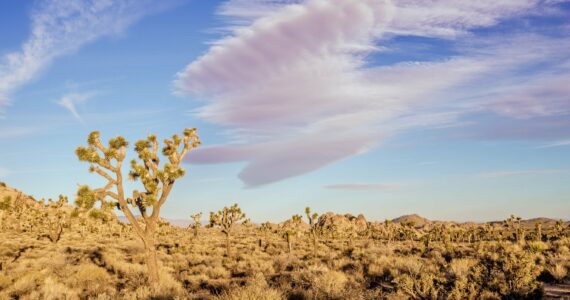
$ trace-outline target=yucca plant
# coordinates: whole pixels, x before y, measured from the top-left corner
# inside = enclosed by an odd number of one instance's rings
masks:
[[[124,179],[122,168],[128,144],[124,137],[118,136],[108,141],[108,146],[104,146],[100,138],[100,133],[95,131],[88,135],[87,147],[78,147],[75,152],[80,161],[90,162],[90,171],[96,173],[108,181],[105,186],[95,189],[83,186],[78,190],[76,204],[86,209],[92,209],[96,202],[100,202],[102,207],[115,207],[121,210],[143,242],[146,253],[146,259],[150,282],[155,286],[160,282],[156,250],[156,231],[161,209],[170,194],[176,180],[184,176],[185,172],[180,165],[187,153],[201,144],[195,128],[187,129],[183,130],[183,136],[173,135],[171,139],[165,139],[162,154],[168,161],[160,167],[159,144],[156,136],[151,134],[145,139],[136,142],[134,149],[138,156],[138,160],[132,159],[131,164],[130,179],[141,182],[145,190],[141,192],[134,190],[129,197],[124,186]],[[140,215],[140,222],[132,211],[134,210]]]
[[[231,239],[232,231],[235,225],[241,222],[242,224],[246,221],[246,216],[241,210],[237,204],[234,204],[230,207],[225,207],[221,210],[217,212],[210,212],[210,222],[209,226],[214,227],[219,226],[224,234],[226,238],[226,254],[229,258],[231,251]]]
[[[315,257],[317,256],[318,248],[318,239],[321,232],[317,220],[318,222],[318,213],[314,212],[315,213],[311,214],[311,210],[308,206],[307,208],[306,206],[305,213],[309,222],[310,229],[310,233],[312,240],[313,252],[313,256]]]
[[[61,237],[61,233],[63,232],[63,227],[67,220],[66,221],[67,213],[62,209],[67,203],[67,196],[59,195],[58,201],[49,201],[47,206],[48,212],[47,223],[49,232],[48,234],[49,240],[53,243],[57,243]]]
[[[201,212],[191,215],[193,222],[190,226],[193,231],[193,236],[196,237],[197,237],[199,233],[199,229],[200,229],[202,224],[201,222],[202,214],[203,216],[202,212]]]
[[[290,220],[286,221],[282,228],[281,227],[282,236],[285,240],[287,242],[288,250],[289,253],[292,253],[293,249],[293,240],[299,233],[299,228],[302,223],[302,219],[301,215],[293,215]]]

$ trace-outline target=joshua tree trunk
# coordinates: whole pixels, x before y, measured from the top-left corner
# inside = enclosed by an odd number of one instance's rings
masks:
[[[156,247],[155,232],[155,223],[150,221],[147,225],[144,236],[141,236],[145,247],[146,256],[146,260],[148,271],[150,281],[154,284],[158,284],[159,281],[158,264]]]
[[[313,256],[316,257],[317,257],[317,254],[318,242],[316,234],[313,234]]]
[[[55,226],[50,229],[49,238],[51,242],[56,243],[58,242],[61,236],[61,234],[63,230],[63,226],[60,224],[56,224],[51,226]]]
[[[227,257],[230,257],[231,246],[230,239],[230,232],[225,232],[226,238],[226,253]]]
[[[288,253],[292,253],[292,240],[289,234],[287,234],[286,238],[288,246]]]

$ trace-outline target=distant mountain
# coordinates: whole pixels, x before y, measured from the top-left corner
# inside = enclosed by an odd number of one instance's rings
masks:
[[[423,227],[431,223],[431,221],[427,219],[416,214],[413,214],[409,215],[404,215],[399,217],[392,220],[393,223],[408,223],[413,222],[416,228],[417,227]]]

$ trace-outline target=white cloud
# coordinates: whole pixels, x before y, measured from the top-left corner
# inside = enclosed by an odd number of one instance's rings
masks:
[[[7,54],[0,59],[0,109],[9,103],[9,96],[13,91],[37,77],[40,72],[45,69],[58,57],[75,52],[81,47],[101,37],[120,34],[130,25],[145,15],[163,10],[166,2],[172,4],[172,0],[160,3],[150,0],[100,0],[96,1],[84,0],[46,0],[36,6],[31,15],[32,22],[30,35],[20,51]]]
[[[29,127],[5,127],[7,128],[2,128],[2,130],[0,130],[0,140],[4,139],[17,138],[23,136],[29,135],[37,132],[38,130],[37,128]]]
[[[564,141],[559,141],[547,144],[537,147],[535,148],[539,149],[550,148],[566,146],[570,146],[570,140],[562,140]]]
[[[538,6],[542,2],[538,0],[489,0],[467,1],[443,0],[399,0],[394,2],[396,7],[394,18],[386,30],[387,32],[399,35],[409,35],[451,38],[466,34],[472,29],[493,26],[505,19],[528,12]]]
[[[188,160],[193,163],[248,162],[239,176],[247,186],[254,187],[310,172],[375,147],[385,138],[397,132],[414,127],[436,126],[440,127],[453,126],[459,116],[465,113],[496,108],[513,91],[505,88],[499,78],[516,74],[520,69],[560,57],[557,53],[568,45],[565,41],[545,37],[523,36],[477,39],[462,47],[463,54],[432,62],[406,62],[388,66],[368,67],[367,55],[382,43],[383,30],[392,30],[397,15],[391,2],[367,0],[311,0],[300,4],[284,5],[277,11],[257,19],[250,25],[235,30],[232,36],[219,40],[203,55],[178,74],[175,84],[178,93],[191,93],[204,100],[206,104],[195,111],[197,116],[207,121],[232,128],[229,132],[236,136],[234,143],[198,149]],[[461,17],[471,8],[466,3],[448,12],[455,15],[447,24],[456,31],[454,35],[470,28],[495,25],[500,18],[519,13],[535,4],[500,0],[499,6],[487,1],[489,8],[504,11],[486,22],[471,22]],[[474,14],[478,15],[478,4],[473,4]],[[493,90],[491,94],[480,93],[486,89]],[[421,2],[396,2],[417,5]]]
[[[490,27],[498,24],[503,20],[526,14],[543,15],[561,13],[558,5],[569,1],[535,0],[490,0],[468,1],[444,0],[392,0],[390,7],[390,21],[383,30],[387,33],[397,35],[409,35],[448,38],[454,38],[468,34],[471,29]],[[234,29],[249,25],[255,20],[262,17],[273,15],[285,6],[310,2],[312,0],[229,0],[220,6],[218,14],[226,18],[226,22],[231,25],[228,29]]]
[[[81,104],[94,96],[95,94],[91,92],[86,93],[71,93],[63,96],[63,97],[56,101],[57,104],[65,108],[79,121],[83,123],[83,120],[77,110],[77,105]]]
[[[488,172],[477,174],[481,177],[488,178],[513,177],[520,176],[541,175],[548,174],[567,173],[568,172],[563,170],[557,169],[534,169],[530,170],[526,170],[506,171],[498,171]]]
[[[334,184],[323,186],[327,189],[350,190],[373,190],[392,191],[399,190],[402,186],[398,184],[375,183],[344,183],[340,184]]]

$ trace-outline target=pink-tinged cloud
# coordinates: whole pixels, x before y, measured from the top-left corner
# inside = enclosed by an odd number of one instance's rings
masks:
[[[490,0],[468,1],[444,0],[395,0],[391,2],[393,7],[390,22],[386,24],[385,32],[396,35],[411,35],[444,38],[456,38],[468,34],[471,29],[481,28],[493,26],[506,19],[522,15],[530,12],[534,15],[552,15],[560,12],[557,5],[565,1],[533,0]],[[274,14],[280,9],[288,5],[306,2],[302,0],[228,0],[218,9],[218,14],[226,18],[229,25],[229,30],[249,25],[256,19]]]
[[[467,1],[445,0],[398,0],[394,2],[396,7],[393,22],[391,22],[386,30],[390,33],[400,35],[410,35],[452,38],[466,34],[472,29],[484,27],[489,27],[495,25],[501,21],[533,10],[538,10],[539,4],[547,4],[537,0],[489,0]]]
[[[240,161],[247,163],[239,176],[249,188],[304,174],[365,151],[381,143],[383,139],[405,129],[429,126],[452,126],[462,114],[475,111],[488,110],[506,96],[499,87],[491,98],[477,94],[497,86],[497,77],[511,75],[527,65],[543,61],[548,54],[558,51],[564,42],[557,44],[550,38],[486,39],[475,45],[465,45],[464,54],[438,61],[401,63],[388,66],[368,67],[367,55],[381,47],[383,33],[391,28],[398,17],[398,7],[387,1],[373,0],[309,0],[300,4],[278,5],[279,10],[259,13],[260,17],[234,30],[232,35],[215,42],[208,51],[177,74],[175,85],[177,93],[194,95],[205,103],[193,113],[203,120],[226,127],[236,143],[202,148],[189,157],[189,163],[222,163]],[[496,24],[499,15],[485,22],[461,21],[471,6],[460,5],[461,9],[449,11],[449,25],[459,31]],[[519,13],[532,5],[504,0],[499,7],[485,1],[489,8],[507,11],[506,17]],[[474,4],[476,16],[484,11]],[[421,2],[401,2],[417,5]],[[412,14],[407,21],[412,22]]]
[[[403,186],[397,184],[374,183],[343,183],[339,184],[334,184],[323,186],[327,189],[346,190],[352,191],[367,190],[393,191],[398,190]]]
[[[374,146],[373,141],[369,136],[346,136],[333,134],[329,136],[323,135],[310,135],[288,140],[249,145],[233,146],[216,146],[200,148],[189,157],[188,162],[197,164],[210,163],[220,163],[248,161],[244,169],[240,172],[239,177],[247,187],[254,187],[311,172],[332,163],[363,152]]]
[[[570,115],[570,68],[560,70],[555,74],[545,74],[538,78],[533,78],[520,83],[517,88],[496,99],[493,104],[493,110],[497,113],[511,117],[523,119],[529,119],[535,117],[540,117],[558,115]]]

